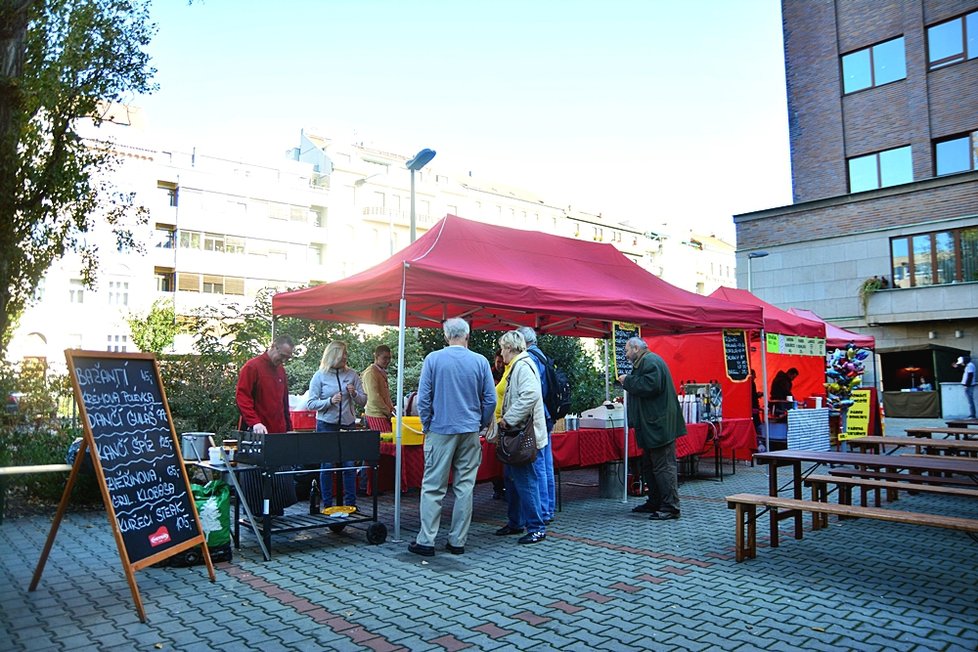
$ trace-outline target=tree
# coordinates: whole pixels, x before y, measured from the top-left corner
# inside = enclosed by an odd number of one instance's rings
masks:
[[[176,321],[175,311],[173,301],[168,299],[157,299],[152,305],[148,313],[144,318],[131,313],[126,319],[129,326],[133,342],[141,351],[159,354],[163,353],[165,349],[171,347],[180,329]]]
[[[148,0],[0,0],[0,355],[5,351],[14,320],[29,303],[39,282],[52,263],[73,250],[82,254],[84,280],[91,285],[97,276],[98,248],[83,243],[83,236],[100,220],[111,227],[121,248],[135,244],[127,220],[146,221],[146,212],[133,206],[133,195],[116,192],[107,180],[119,160],[110,143],[85,140],[78,130],[88,120],[97,127],[108,118],[109,105],[154,90],[148,54],[143,51],[155,27],[149,23]]]

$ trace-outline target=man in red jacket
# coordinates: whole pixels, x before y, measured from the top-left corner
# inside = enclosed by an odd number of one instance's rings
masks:
[[[287,376],[283,363],[292,357],[294,345],[290,336],[282,335],[275,338],[271,346],[262,354],[248,361],[241,369],[236,390],[236,401],[241,417],[240,429],[246,429],[258,434],[277,434],[292,431]],[[271,515],[282,515],[285,508],[297,502],[294,477],[290,475],[274,475],[272,483],[272,496],[263,496],[261,481],[256,474],[242,474],[241,486],[253,514],[263,513],[263,506],[267,504]]]
[[[289,407],[288,382],[283,363],[292,357],[294,347],[292,339],[287,334],[275,338],[270,347],[262,354],[248,361],[241,369],[236,390],[236,402],[242,417],[243,426],[258,434],[283,433],[290,431],[292,427]]]

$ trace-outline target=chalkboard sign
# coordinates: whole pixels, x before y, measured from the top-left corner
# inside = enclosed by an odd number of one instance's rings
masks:
[[[640,337],[640,327],[635,324],[623,322],[613,322],[613,334],[615,358],[615,378],[623,374],[629,374],[632,370],[632,363],[627,358],[625,354],[625,346],[628,340],[633,337]]]
[[[733,381],[742,381],[748,378],[750,371],[745,331],[741,329],[723,331],[723,343],[727,377]]]
[[[145,616],[132,571],[160,561],[197,545],[201,545],[211,581],[215,576],[181,456],[155,359],[150,355],[66,350],[66,356],[71,380],[85,431],[84,443],[77,456],[30,590],[36,587],[70,496],[71,489],[86,453],[90,451],[113,532],[140,618],[144,622]]]

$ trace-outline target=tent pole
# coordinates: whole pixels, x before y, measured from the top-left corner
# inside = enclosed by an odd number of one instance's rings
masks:
[[[610,398],[609,357],[609,344],[607,339],[603,339],[604,349],[604,359],[605,381],[605,386],[606,402],[610,402]]]
[[[623,421],[624,427],[623,470],[624,474],[623,479],[623,490],[622,503],[627,505],[628,499],[628,464],[629,458],[628,454],[629,446],[628,400],[628,392],[623,390]]]
[[[760,341],[762,369],[762,384],[764,400],[765,447],[767,452],[770,452],[770,425],[769,388],[767,378],[767,370],[766,359],[767,355],[766,338],[765,329],[760,329]]]
[[[402,470],[401,466],[402,456],[402,422],[404,406],[403,401],[405,358],[406,299],[402,296],[399,303],[398,363],[398,370],[396,386],[397,398],[395,437],[394,518],[394,536],[392,542],[400,543],[401,478]]]

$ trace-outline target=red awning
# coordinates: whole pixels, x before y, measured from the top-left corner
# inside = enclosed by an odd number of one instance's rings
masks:
[[[757,306],[763,308],[764,329],[769,333],[775,333],[822,338],[826,338],[826,330],[825,323],[820,320],[812,320],[796,315],[765,302],[746,290],[724,287],[720,287],[709,296],[744,305]]]
[[[528,324],[543,333],[600,338],[610,333],[612,320],[639,323],[645,333],[668,333],[714,331],[724,328],[760,328],[763,315],[758,307],[697,295],[673,286],[641,268],[611,245],[474,222],[450,214],[410,245],[379,265],[337,282],[274,295],[272,303],[274,315],[343,322],[398,325],[400,299],[406,299],[408,326],[434,327],[450,316],[466,317],[473,329],[500,330]]]
[[[820,321],[825,324],[826,332],[826,346],[831,349],[840,348],[845,348],[850,341],[860,348],[875,349],[875,338],[871,335],[862,334],[844,329],[834,325],[826,321],[811,311],[792,307],[787,310],[791,313],[814,321]]]

